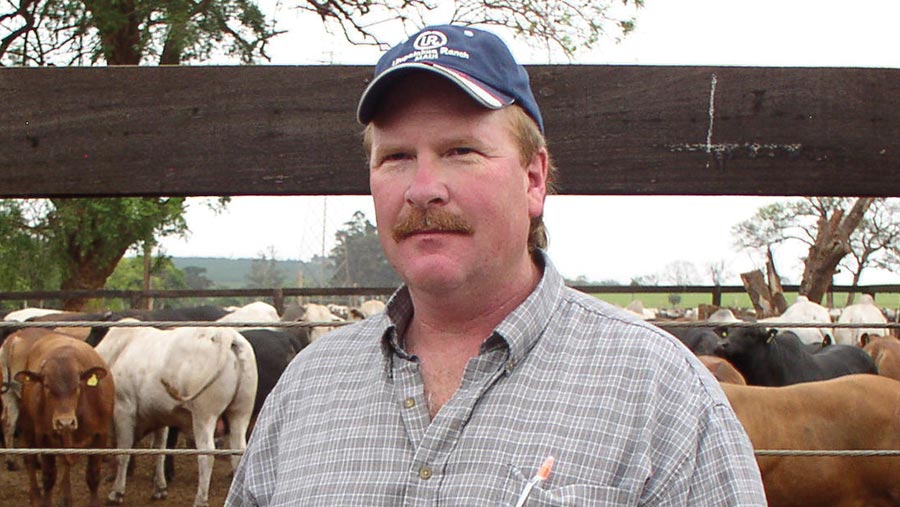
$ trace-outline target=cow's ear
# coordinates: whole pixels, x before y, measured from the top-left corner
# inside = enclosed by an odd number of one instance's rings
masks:
[[[14,379],[20,383],[24,384],[30,382],[35,382],[39,383],[43,381],[43,377],[39,374],[28,370],[24,370],[16,373]]]
[[[777,334],[778,334],[778,330],[774,328],[768,330],[766,337],[766,342],[767,344],[772,343],[772,342]]]
[[[106,369],[102,367],[92,367],[81,374],[81,380],[83,380],[87,386],[91,387],[95,387],[99,384],[99,380],[105,377],[108,373]]]
[[[870,341],[871,339],[870,335],[866,332],[860,336],[859,341],[861,347],[865,347]]]
[[[713,332],[722,338],[726,338],[728,337],[729,331],[727,327],[723,326],[720,326],[713,329]]]
[[[834,344],[834,340],[830,334],[825,334],[823,338],[821,346],[824,347]]]

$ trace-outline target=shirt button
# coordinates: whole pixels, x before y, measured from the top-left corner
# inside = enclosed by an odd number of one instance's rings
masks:
[[[428,480],[432,477],[433,473],[432,469],[426,466],[419,469],[419,475],[420,479],[424,480]]]
[[[408,409],[413,408],[416,404],[415,399],[411,397],[404,399],[404,407]]]

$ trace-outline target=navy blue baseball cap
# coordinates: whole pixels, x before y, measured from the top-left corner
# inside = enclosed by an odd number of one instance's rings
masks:
[[[402,43],[392,48],[382,56],[376,66],[374,78],[363,93],[358,106],[357,115],[359,123],[368,124],[374,117],[383,94],[398,78],[412,71],[427,71],[443,76],[458,86],[480,104],[488,109],[499,109],[514,104],[520,105],[536,123],[543,134],[544,127],[541,115],[530,86],[528,75],[524,67],[517,63],[505,43],[495,34],[474,28],[452,25],[439,25],[425,28]]]

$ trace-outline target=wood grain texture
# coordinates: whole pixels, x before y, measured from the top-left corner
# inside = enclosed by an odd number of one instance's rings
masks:
[[[370,66],[237,66],[203,67],[0,68],[0,197],[165,195],[353,195],[368,193],[366,160],[360,145],[361,126],[355,122],[356,102],[370,76]],[[635,195],[769,195],[900,196],[900,69],[619,66],[529,66],[535,93],[542,109],[551,151],[560,169],[560,194]]]

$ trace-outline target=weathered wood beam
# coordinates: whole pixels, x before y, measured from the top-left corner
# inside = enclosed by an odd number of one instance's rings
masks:
[[[270,195],[367,194],[366,163],[354,114],[357,99],[372,71],[368,66],[245,66],[211,67],[0,68],[0,197],[163,195]],[[554,156],[561,171],[560,191],[567,194],[674,195],[777,195],[900,196],[900,69],[598,66],[534,66],[529,68]]]

